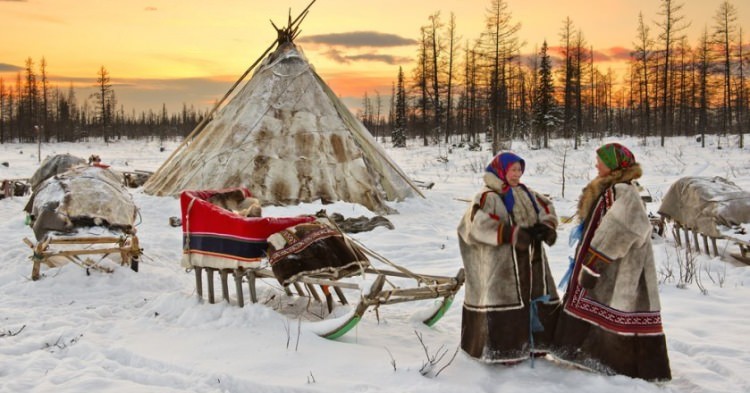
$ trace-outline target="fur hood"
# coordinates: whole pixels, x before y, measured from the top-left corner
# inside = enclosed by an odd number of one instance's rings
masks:
[[[601,194],[610,187],[618,183],[628,183],[641,177],[642,171],[640,164],[637,163],[628,168],[615,170],[605,177],[598,177],[591,181],[583,190],[579,199],[577,213],[580,221],[586,220],[591,209]]]
[[[495,175],[489,172],[485,172],[483,176],[483,180],[486,186],[491,189],[499,193],[504,193],[503,189],[507,184]]]

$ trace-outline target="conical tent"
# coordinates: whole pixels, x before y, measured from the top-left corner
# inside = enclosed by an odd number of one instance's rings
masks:
[[[175,195],[186,189],[217,189],[244,186],[265,204],[287,205],[318,200],[329,202],[341,200],[360,204],[375,212],[383,212],[389,210],[383,200],[399,200],[420,193],[414,185],[378,144],[359,120],[355,118],[318,75],[298,48],[290,40],[279,43],[277,49],[265,59],[253,76],[240,91],[195,138],[174,154],[145,184],[145,192],[154,195]]]

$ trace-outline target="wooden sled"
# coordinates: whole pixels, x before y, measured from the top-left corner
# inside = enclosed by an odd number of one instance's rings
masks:
[[[230,214],[207,201],[219,194],[230,195],[234,190],[188,191],[181,194],[182,218],[184,239],[183,266],[195,273],[196,294],[204,300],[204,271],[206,284],[206,296],[209,303],[215,303],[215,278],[220,282],[222,300],[244,308],[246,292],[251,302],[268,304],[273,298],[286,305],[300,298],[309,305],[313,303],[320,305],[319,324],[312,329],[320,336],[332,339],[340,337],[357,325],[368,309],[374,309],[377,315],[380,306],[418,300],[436,299],[436,303],[419,318],[430,327],[438,322],[452,303],[455,295],[464,283],[464,272],[461,268],[455,277],[418,274],[393,263],[345,235],[336,227],[337,236],[344,239],[348,247],[366,255],[381,265],[377,267],[369,263],[356,273],[333,279],[328,274],[303,272],[283,281],[271,268],[266,250],[269,246],[266,240],[269,236],[296,225],[312,223],[314,217],[291,217],[273,218],[245,217]],[[259,297],[258,280],[264,281],[271,286],[271,295],[265,300]],[[340,316],[332,313],[337,306],[348,306],[349,311]],[[233,286],[229,282],[229,275],[233,275]],[[234,294],[230,297],[230,286],[234,288]],[[244,195],[249,196],[249,191],[243,190]],[[350,299],[356,299],[354,304],[350,304]],[[242,288],[247,284],[247,291]]]
[[[720,257],[722,256],[717,245],[717,240],[725,240],[731,245],[736,245],[739,249],[739,253],[730,251],[729,255],[735,259],[746,264],[750,264],[750,242],[749,242],[738,237],[726,234],[716,237],[705,234],[684,225],[673,219],[672,234],[677,245],[681,247],[684,245],[686,252],[693,251],[715,257]],[[669,219],[665,218],[663,221]]]
[[[739,248],[740,252],[738,253],[730,253],[731,256],[739,261],[744,263],[750,265],[750,242],[737,238],[729,236],[724,236],[724,238],[736,244]]]
[[[431,327],[440,320],[452,304],[454,297],[465,281],[464,269],[460,269],[455,277],[448,277],[416,274],[405,270],[378,269],[370,267],[364,270],[363,274],[371,274],[376,277],[369,288],[362,288],[362,284],[349,279],[331,280],[318,278],[313,275],[299,277],[290,285],[282,288],[286,296],[296,296],[308,298],[312,301],[326,304],[330,313],[334,306],[332,289],[341,305],[350,305],[345,290],[359,299],[353,310],[322,331],[315,332],[324,338],[335,339],[342,336],[356,325],[364,315],[365,311],[371,307],[377,311],[381,305],[391,304],[428,299],[438,299],[434,306],[422,317],[422,322]],[[234,293],[237,306],[244,307],[245,302],[244,297],[243,284],[247,283],[249,298],[252,303],[258,303],[257,286],[257,279],[277,279],[270,268],[250,269],[219,269],[207,267],[195,267],[196,291],[199,298],[203,299],[203,271],[206,273],[207,297],[208,303],[215,303],[214,277],[218,276],[221,284],[222,300],[231,303],[230,295],[229,274],[233,275]],[[413,287],[405,288],[391,283],[389,278],[411,278],[417,284]],[[321,290],[322,294],[317,291],[316,286]]]
[[[717,239],[725,240],[730,245],[737,245],[740,249],[740,253],[730,255],[748,264],[748,240],[743,225],[750,223],[750,193],[725,178],[717,177],[688,176],[679,179],[672,184],[662,199],[659,213],[664,219],[674,221],[673,233],[676,244],[681,247],[684,242],[686,252],[693,250],[701,253],[701,242],[698,236],[702,238],[703,252],[710,256],[720,256]]]
[[[120,255],[120,265],[128,265],[133,271],[138,272],[140,257],[142,253],[137,236],[129,234],[124,234],[118,237],[114,236],[59,236],[49,235],[35,244],[27,238],[22,239],[33,251],[31,259],[33,263],[31,278],[35,280],[39,280],[41,264],[46,264],[49,268],[58,267],[71,262],[86,270],[87,274],[92,270],[111,273],[113,269],[101,263],[110,255]],[[96,255],[100,256],[97,262],[90,257]]]

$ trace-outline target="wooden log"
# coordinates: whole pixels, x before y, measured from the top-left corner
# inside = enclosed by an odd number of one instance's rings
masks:
[[[715,256],[717,256],[719,255],[718,251],[716,238],[712,237],[711,236],[711,240],[713,251]]]
[[[321,298],[317,292],[313,284],[305,284],[306,289],[307,287],[308,292],[316,301],[321,302]]]
[[[32,257],[33,261],[33,264],[31,277],[34,282],[40,278],[40,270],[41,260],[36,257]]]
[[[214,304],[215,302],[214,291],[214,285],[213,274],[215,269],[213,268],[206,268],[207,275],[208,291],[208,299],[210,304]]]
[[[355,283],[335,281],[331,280],[311,277],[302,277],[297,280],[297,282],[308,284],[322,285],[326,285],[343,288],[352,289],[360,289],[359,285]]]
[[[248,269],[246,273],[246,277],[248,278],[248,285],[250,298],[252,302],[253,303],[257,303],[256,282],[255,283],[256,277],[256,271],[252,269]]]
[[[220,272],[220,277],[222,292],[222,296],[225,301],[229,303],[230,301],[229,297],[228,282],[228,275],[230,270],[228,269],[221,269]]]
[[[452,280],[452,277],[438,276],[433,275],[417,274],[411,275],[398,271],[384,270],[380,269],[368,268],[364,270],[366,273],[381,274],[388,276],[392,276],[406,278],[418,278],[427,281],[442,282],[446,282]]]
[[[708,241],[708,237],[706,235],[702,234],[701,235],[703,240],[704,246],[704,250],[707,255],[710,256]],[[714,256],[718,256],[715,252]]]
[[[235,284],[235,288],[237,296],[237,300],[239,307],[244,307],[244,295],[242,289],[242,280],[243,274],[241,266],[240,268],[233,270]]]
[[[202,272],[203,268],[201,267],[195,266],[194,269],[195,273],[196,285],[196,289],[198,297],[202,300],[203,296],[202,277]]]
[[[695,245],[695,250],[701,253],[698,237],[698,232],[695,230],[692,231]]]
[[[334,290],[338,297],[342,305],[346,305],[349,303],[348,302],[343,292],[339,286],[333,286]]]
[[[672,230],[673,232],[673,236],[675,240],[676,245],[679,247],[683,246],[682,245],[681,237],[680,232],[681,225],[677,222],[675,222]]]
[[[49,236],[49,244],[91,244],[114,243],[120,243],[123,238],[117,237],[59,237]]]
[[[75,256],[86,255],[105,254],[120,253],[124,248],[105,248],[101,249],[95,249],[73,250],[68,250],[43,252],[44,257],[59,256]]]

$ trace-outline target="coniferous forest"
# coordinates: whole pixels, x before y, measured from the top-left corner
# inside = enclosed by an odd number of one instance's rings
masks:
[[[698,135],[739,136],[718,139],[744,146],[743,133],[750,131],[750,104],[747,77],[750,49],[745,28],[738,23],[738,12],[734,2],[726,0],[704,21],[686,21],[679,1],[660,0],[658,15],[641,15],[634,21],[626,71],[618,73],[597,65],[597,49],[586,42],[586,35],[569,16],[561,20],[556,40],[524,44],[519,38],[521,23],[513,19],[512,11],[505,0],[487,0],[484,31],[479,37],[463,38],[455,14],[431,13],[417,31],[416,61],[412,69],[398,68],[389,96],[377,91],[365,92],[357,115],[376,138],[390,137],[394,146],[404,146],[408,138],[421,140],[423,144],[492,141],[496,151],[505,141],[522,138],[539,148],[547,147],[549,138],[568,138],[577,147],[580,140],[611,135],[660,136],[662,145],[668,136]],[[179,113],[169,113],[165,107],[137,113],[118,104],[111,75],[103,65],[91,79],[97,90],[88,97],[78,97],[73,86],[54,86],[48,79],[49,70],[45,58],[35,61],[29,57],[13,82],[0,78],[0,142],[83,141],[93,137],[109,140],[121,138],[181,138],[188,135],[210,112],[196,110],[187,102]],[[692,22],[706,25],[699,37],[688,37],[685,30]]]

